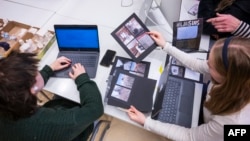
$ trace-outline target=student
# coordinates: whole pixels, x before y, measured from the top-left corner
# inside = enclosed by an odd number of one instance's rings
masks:
[[[166,43],[163,37],[159,32],[148,32],[160,47],[161,46],[164,52],[174,57],[187,67],[202,73],[208,73],[211,77],[211,81],[208,86],[207,94],[203,110],[204,123],[197,127],[187,128],[173,124],[165,123],[151,119],[150,117],[146,117],[134,107],[132,106],[127,111],[128,115],[130,119],[142,125],[145,129],[159,134],[173,140],[184,141],[223,141],[223,126],[227,124],[250,124],[250,82],[250,40],[246,38],[241,38],[237,37],[217,40],[213,46],[209,55],[209,60],[199,60],[186,53],[179,50],[175,47],[173,47],[168,43]]]
[[[202,18],[204,19],[203,26],[203,33],[209,35],[214,38],[217,39],[231,36],[231,33],[229,32],[221,32],[217,31],[215,27],[210,23],[206,22],[207,19],[211,18],[216,17],[216,13],[225,14],[230,14],[235,17],[242,21],[247,22],[245,23],[250,24],[250,1],[248,0],[201,0],[199,4],[198,13],[198,18]]]
[[[209,22],[216,28],[218,32],[228,32],[235,36],[245,37],[246,38],[250,38],[250,25],[242,21],[241,21],[235,17],[229,14],[222,14],[216,13],[217,17],[211,18],[206,21]]]
[[[72,71],[68,74],[75,82],[80,95],[81,103],[79,104],[72,102],[62,98],[58,98],[45,103],[41,108],[37,104],[36,94],[42,89],[44,84],[48,81],[49,77],[53,75],[53,72],[68,67],[70,64],[70,60],[65,57],[61,57],[56,60],[49,66],[47,65],[39,72],[37,67],[39,60],[35,58],[35,54],[27,53],[19,53],[13,52],[8,57],[0,59],[0,136],[0,140],[3,141],[66,141],[77,140],[86,141],[92,130],[94,121],[98,119],[103,113],[103,108],[101,96],[96,83],[90,80],[83,66],[79,63],[72,65]]]

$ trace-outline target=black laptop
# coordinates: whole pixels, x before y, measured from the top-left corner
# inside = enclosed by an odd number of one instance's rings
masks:
[[[71,59],[72,63],[72,65],[76,63],[80,63],[85,66],[84,67],[90,78],[95,78],[98,64],[100,48],[99,50],[99,42],[98,29],[97,25],[54,25],[54,27],[57,43],[59,48],[59,52],[58,57],[63,56],[67,57],[67,58]],[[71,71],[71,67],[55,72],[55,77],[62,77],[66,78],[69,77],[69,71]]]
[[[153,109],[151,116],[153,119],[158,120],[162,122],[170,123],[186,127],[188,128],[198,126],[199,120],[200,111],[201,99],[203,89],[203,85],[204,84],[193,81],[174,76],[170,75],[169,70],[169,69],[168,65],[162,74],[159,82],[158,89]]]

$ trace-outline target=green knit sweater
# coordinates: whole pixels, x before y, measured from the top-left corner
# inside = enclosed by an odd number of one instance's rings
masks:
[[[57,99],[47,102],[44,106],[39,108],[37,112],[32,116],[28,118],[20,119],[16,121],[9,120],[2,117],[0,117],[0,141],[69,141],[74,140],[77,136],[82,135],[81,137],[83,141],[86,140],[87,136],[91,131],[94,121],[98,119],[103,113],[103,106],[101,96],[98,88],[95,82],[90,80],[87,74],[82,74],[76,78],[75,82],[78,90],[80,94],[81,103],[79,104],[70,101],[65,99]],[[49,66],[45,66],[40,72],[43,77],[45,82],[47,82],[50,76],[53,75],[53,72]]]

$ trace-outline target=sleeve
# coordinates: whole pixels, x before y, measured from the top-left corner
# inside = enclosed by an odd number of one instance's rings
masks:
[[[47,65],[45,65],[41,71],[40,69],[40,74],[41,74],[44,80],[45,85],[46,84],[50,76],[52,76],[54,73],[52,69]]]
[[[95,120],[97,120],[103,113],[104,112],[102,100],[100,92],[95,82],[89,79],[88,75],[86,73],[79,75],[75,80],[75,82],[78,90],[80,94],[80,98],[81,102],[80,104],[64,99],[58,99],[52,100],[47,103],[43,107],[43,113],[40,114],[41,118],[46,120],[41,122],[43,123],[47,125],[48,125],[48,129],[53,129],[53,131],[57,130],[61,131],[57,133],[57,134],[63,137],[64,136],[74,136],[78,135],[83,131],[89,127],[89,125],[93,124]]]
[[[200,73],[207,74],[209,73],[209,69],[207,64],[207,60],[200,60],[191,56],[191,55],[184,52],[180,50],[175,47],[173,47],[170,43],[166,42],[165,47],[164,45],[163,51],[170,55],[171,56],[173,56],[175,58],[186,67],[192,70],[196,71]]]
[[[233,35],[246,38],[250,38],[250,25],[242,21],[241,22],[238,28],[233,32],[232,33]]]
[[[89,116],[92,120],[92,122],[98,118],[102,115],[104,111],[101,95],[99,89],[94,81],[90,80],[89,75],[88,77],[87,73],[83,73],[85,74],[82,74],[76,78],[75,82],[77,86],[77,88],[80,94],[81,105],[82,105],[80,109],[75,113],[75,119],[81,121],[83,120],[83,113],[88,113],[88,117],[85,118],[89,118]]]
[[[152,132],[156,133],[165,137],[172,140],[185,141],[199,141],[203,140],[206,141],[223,140],[223,123],[222,123],[218,120],[212,120],[209,122],[196,127],[188,128],[187,128],[173,124],[165,123],[163,123],[159,121],[154,120],[149,117],[145,120],[144,128]]]

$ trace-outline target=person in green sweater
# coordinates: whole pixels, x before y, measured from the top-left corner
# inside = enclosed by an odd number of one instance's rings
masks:
[[[93,129],[94,125],[94,121],[98,119],[103,113],[103,106],[100,92],[95,82],[90,79],[85,71],[84,66],[78,63],[76,64],[72,64],[72,71],[68,75],[74,80],[80,95],[80,104],[61,98],[54,99],[46,103],[42,106],[38,106],[36,94],[41,90],[48,80],[53,74],[53,72],[70,66],[71,64],[70,60],[65,57],[61,57],[55,60],[50,66],[46,65],[41,71],[38,71],[38,59],[36,59],[36,54],[28,53],[21,53],[13,52],[8,57],[0,59],[0,141],[75,141],[79,140],[83,141],[87,140]]]

